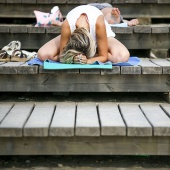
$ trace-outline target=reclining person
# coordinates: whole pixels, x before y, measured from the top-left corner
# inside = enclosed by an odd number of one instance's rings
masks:
[[[129,21],[128,20],[124,20],[122,16],[121,15],[120,10],[117,8],[112,6],[111,4],[107,3],[91,3],[87,5],[91,5],[96,7],[103,13],[106,20],[109,24],[114,24],[127,23],[128,26],[134,26],[139,24],[139,23],[138,19],[133,19]]]
[[[124,20],[122,16],[121,15],[120,10],[117,8],[112,6],[111,4],[107,3],[89,3],[91,4],[87,4],[93,6],[99,9],[103,14],[106,20],[109,24],[114,24],[127,23],[128,26],[134,26],[139,24],[139,23],[138,19],[134,19],[127,21],[129,20]],[[52,21],[52,25],[61,26],[62,24],[62,22],[58,21],[54,20],[56,21]]]

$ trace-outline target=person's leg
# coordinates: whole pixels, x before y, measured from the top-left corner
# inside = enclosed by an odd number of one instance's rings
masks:
[[[124,62],[128,61],[128,60],[130,56],[130,54],[127,48],[120,42],[116,39],[112,37],[109,37],[108,40],[108,47],[109,51],[108,60],[115,63],[120,62]]]
[[[38,51],[38,58],[43,61],[44,61],[48,59],[55,61],[59,61],[59,57],[57,56],[59,56],[60,48],[60,38],[61,36],[60,35],[55,38],[51,40],[42,46]]]

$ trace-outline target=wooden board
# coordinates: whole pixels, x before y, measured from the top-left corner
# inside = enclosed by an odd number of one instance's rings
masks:
[[[44,102],[46,103],[40,102],[42,103],[36,103],[34,109],[31,114],[24,127],[23,135],[26,136],[48,136],[49,128],[54,113],[55,105],[53,102]]]
[[[10,74],[8,75],[4,74],[0,74],[0,92],[9,92],[13,91],[14,92],[169,92],[170,88],[169,83],[170,85],[169,75],[165,74],[159,75],[161,74],[156,74],[128,75],[120,75],[110,74],[104,75],[82,74],[71,74],[73,75],[67,74],[24,74],[16,75]]]
[[[39,102],[35,103],[25,102],[16,103],[7,105],[6,103],[0,103],[1,118],[0,127],[0,137],[45,137],[50,136],[67,137],[80,136],[78,137],[89,136],[93,137],[102,136],[133,136],[140,137],[163,136],[170,136],[170,105],[160,105],[156,103],[146,104],[141,104],[123,103],[117,104],[113,102],[77,102],[79,103],[71,102],[57,102],[59,103],[51,102]]]
[[[170,14],[168,13],[169,11],[169,2],[168,0],[156,1],[156,3],[152,3],[149,1],[150,3],[146,3],[140,0],[142,2],[132,0],[134,2],[128,1],[117,1],[112,2],[112,5],[115,6],[120,9],[122,14],[123,14],[124,18],[137,18],[141,17],[160,18],[169,18]],[[54,1],[42,1],[38,0],[35,4],[35,1],[33,2],[28,1],[30,0],[25,0],[25,2],[20,0],[12,1],[13,0],[8,0],[8,3],[2,3],[0,7],[1,13],[0,17],[19,18],[35,18],[35,16],[33,12],[35,9],[44,12],[50,12],[50,11],[54,5]],[[66,0],[62,1],[55,1],[55,5],[58,5],[64,17],[65,17],[68,12],[75,7],[79,5],[90,3],[94,3],[94,1],[90,0],[85,0],[81,1],[75,0],[71,0],[67,1]],[[17,10],[16,7],[16,2],[17,4]],[[132,14],[131,10],[132,11],[134,12]],[[162,9],[160,12],[160,8]],[[107,2],[110,3],[110,2],[111,1]]]
[[[90,102],[84,102],[82,103],[78,103],[77,107],[76,122],[75,128],[76,126],[75,135],[78,136],[100,136],[100,128],[98,116],[97,111],[96,103]]]
[[[33,103],[15,103],[15,105],[10,111],[1,123],[0,126],[0,136],[5,137],[21,137],[23,132],[23,127],[25,124],[27,120],[33,109],[34,105]]]
[[[135,26],[131,28],[131,32],[125,31],[123,33],[122,28],[113,28],[113,29],[116,34],[116,38],[121,42],[129,49],[169,49],[170,47],[169,40],[170,42],[170,33],[164,30],[165,29],[170,31],[169,26],[167,23],[165,26],[161,26],[161,30],[159,25],[152,27],[152,25],[146,26],[145,27],[140,25],[135,27]],[[47,42],[59,35],[61,31],[61,27],[44,27],[46,28],[39,27],[35,27],[31,25],[7,25],[1,24],[0,27],[0,48],[2,48],[10,42],[16,39],[22,42],[22,49],[29,50],[37,50],[43,45]],[[154,31],[155,29],[160,30],[158,31]]]
[[[64,136],[68,137],[70,136],[74,136],[75,127],[76,109],[76,103],[72,102],[65,102],[61,103],[57,103],[56,106],[55,113],[52,120],[50,127],[49,134],[51,136]]]

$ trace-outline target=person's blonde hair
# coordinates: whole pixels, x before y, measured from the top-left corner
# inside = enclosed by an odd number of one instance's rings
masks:
[[[88,30],[82,27],[83,28],[77,28],[72,34],[65,48],[64,48],[62,53],[60,57],[60,62],[65,63],[74,63],[74,57],[78,55],[78,54],[82,54],[86,56],[88,58],[90,58],[94,56],[96,52],[96,47],[94,39],[93,39]]]

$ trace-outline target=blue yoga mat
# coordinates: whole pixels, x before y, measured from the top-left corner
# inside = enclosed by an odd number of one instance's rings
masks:
[[[112,69],[112,64],[108,62],[107,63],[103,63],[99,64],[97,61],[92,64],[63,64],[59,62],[52,62],[48,60],[47,60],[45,61],[44,62],[44,69],[58,70],[71,69]]]
[[[135,66],[140,65],[138,64],[142,61],[137,57],[135,56],[131,56],[127,62],[113,63],[109,61],[105,63],[104,63],[97,61],[92,64],[87,64],[83,65],[79,64],[63,64],[59,62],[57,62],[50,60],[42,61],[37,58],[35,58],[27,62],[29,66],[30,65],[39,65],[44,66],[44,69],[54,69],[58,70],[63,69],[96,69],[94,68],[99,69],[112,69],[112,66]]]

